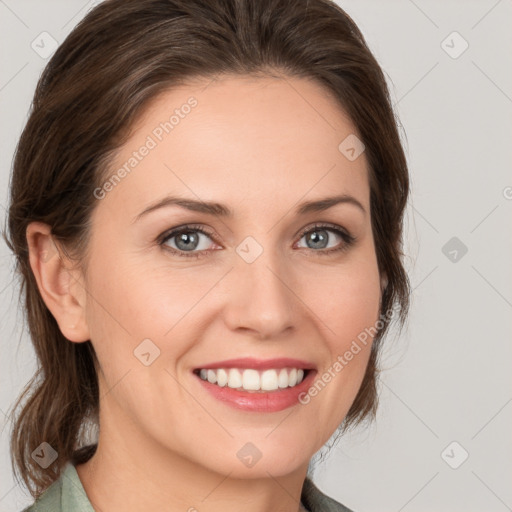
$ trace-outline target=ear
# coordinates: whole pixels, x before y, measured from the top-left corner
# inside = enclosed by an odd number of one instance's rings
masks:
[[[81,275],[76,271],[71,269],[71,261],[65,257],[61,249],[56,245],[51,233],[51,228],[46,224],[39,222],[32,222],[27,226],[26,235],[29,252],[29,262],[37,283],[39,291],[44,302],[56,320],[63,335],[72,342],[81,342],[88,341],[90,337],[85,314],[86,298],[87,294],[84,285],[80,282]]]

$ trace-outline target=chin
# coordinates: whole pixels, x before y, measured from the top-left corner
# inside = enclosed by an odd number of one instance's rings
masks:
[[[305,452],[306,448],[302,442],[286,446],[279,438],[274,442],[261,436],[260,440],[248,441],[239,441],[232,443],[234,448],[227,448],[220,454],[213,454],[207,465],[213,470],[221,474],[229,474],[231,478],[256,479],[260,478],[279,477],[290,474],[307,466],[311,458],[309,452]],[[267,431],[264,435],[268,435]]]

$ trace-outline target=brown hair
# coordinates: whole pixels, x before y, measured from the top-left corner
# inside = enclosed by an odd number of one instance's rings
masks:
[[[25,228],[32,220],[48,224],[56,241],[66,247],[85,271],[91,213],[97,203],[93,192],[107,177],[109,156],[128,138],[130,128],[153,97],[189,79],[228,74],[272,76],[273,71],[286,76],[312,78],[331,92],[354,123],[366,148],[365,153],[369,166],[371,218],[379,270],[386,273],[388,281],[381,298],[382,327],[375,338],[362,385],[339,431],[376,417],[378,356],[382,338],[392,321],[388,312],[398,306],[401,329],[408,314],[410,287],[401,259],[403,215],[409,192],[408,169],[383,72],[370,51],[358,27],[341,8],[329,0],[107,0],[91,11],[75,28],[52,56],[37,84],[30,115],[17,146],[10,186],[7,244],[15,255],[28,326],[40,368],[14,404],[14,410],[27,398],[15,419],[11,439],[12,464],[35,499],[58,477],[63,466],[70,460],[79,465],[93,455],[95,446],[83,448],[86,419],[98,420],[99,396],[96,370],[97,359],[90,341],[75,344],[66,339],[42,299],[29,263]],[[44,471],[30,455],[44,441],[58,453],[57,460]]]

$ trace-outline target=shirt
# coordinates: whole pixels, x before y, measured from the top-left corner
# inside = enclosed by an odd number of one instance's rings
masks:
[[[30,506],[20,512],[95,512],[93,507],[87,496],[74,465],[69,461],[64,467],[58,480],[45,490],[41,496]],[[310,512],[352,512],[350,509],[324,494],[318,489],[309,477],[305,478],[301,494],[301,502],[306,509]]]

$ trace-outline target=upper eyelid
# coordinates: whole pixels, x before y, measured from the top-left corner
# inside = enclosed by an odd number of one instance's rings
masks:
[[[206,228],[202,225],[186,224],[184,225],[175,227],[165,231],[157,238],[157,241],[161,243],[162,242],[171,238],[172,238],[178,234],[183,231],[197,231],[209,236],[212,238],[215,238],[215,233],[208,228]]]
[[[336,231],[340,231],[345,233],[349,236],[351,236],[350,232],[342,226],[327,222],[322,222],[320,221],[306,227],[299,231],[298,235],[303,236],[309,232],[318,229],[318,230],[323,229]]]

